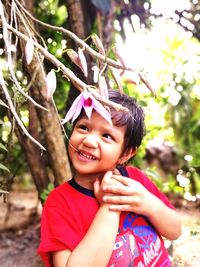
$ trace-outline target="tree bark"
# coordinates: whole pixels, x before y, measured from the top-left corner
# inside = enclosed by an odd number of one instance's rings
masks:
[[[66,0],[66,4],[68,12],[68,25],[69,29],[73,32],[80,38],[84,40],[87,37],[91,34],[92,25],[94,17],[95,16],[91,16],[91,14],[95,15],[95,10],[94,8],[93,12],[90,12],[92,8],[90,1],[84,0]],[[89,84],[91,84],[92,83],[93,75],[92,71],[88,71],[88,76],[87,81],[85,78],[83,74],[78,67],[74,66],[72,66],[72,68],[73,72],[77,74],[80,79]],[[66,110],[67,109],[68,110],[76,97],[79,93],[79,91],[75,88],[73,84],[71,84],[70,87]],[[89,70],[91,70],[91,59],[89,55],[85,55],[87,59],[88,69]],[[75,49],[77,48],[75,43],[71,42],[71,40],[67,43],[71,44],[69,45]]]
[[[29,128],[30,134],[46,148],[45,152],[40,150],[31,140],[27,138],[18,126],[15,129],[16,134],[25,154],[30,170],[32,176],[40,197],[40,193],[46,188],[49,182],[53,182],[57,185],[64,182],[67,178],[71,178],[71,170],[68,158],[66,147],[61,128],[58,116],[52,101],[47,101],[45,97],[45,90],[46,86],[44,77],[43,64],[41,67],[35,55],[32,61],[28,66],[24,60],[23,63],[24,69],[26,70],[27,76],[32,77],[36,70],[38,70],[31,86],[29,93],[36,102],[48,109],[48,112],[37,108],[30,103],[28,103],[29,115]],[[33,9],[33,2],[27,0],[22,3],[31,14]],[[19,30],[28,36],[27,31],[23,24],[19,19]],[[25,42],[20,40],[22,55],[25,48]],[[36,28],[33,24],[32,28]]]
[[[55,185],[57,185],[64,182],[67,177],[71,179],[71,171],[66,148],[58,116],[52,101],[47,101],[45,97],[45,89],[46,87],[45,78],[43,74],[45,72],[42,70],[43,66],[40,66],[35,78],[32,84],[31,89],[31,94],[35,101],[36,101],[41,105],[48,109],[48,112],[37,108],[36,110],[39,120],[39,124],[41,129],[40,136],[42,136],[43,141],[47,151],[42,153],[47,156],[48,162],[46,167],[51,167],[54,177],[54,181]],[[30,78],[37,68],[39,63],[35,56],[32,61],[28,67],[24,61],[25,68]],[[24,4],[25,7],[31,14],[33,10],[32,1],[26,0]],[[19,24],[19,29],[22,33],[27,34],[26,29],[22,23]],[[26,44],[25,43],[21,40],[21,46],[23,52]],[[34,25],[31,26],[35,29]],[[30,123],[34,123],[31,120]]]
[[[66,4],[68,12],[68,19],[70,30],[76,34],[79,38],[83,39],[87,37],[91,32],[92,24],[94,20],[95,16],[95,9],[92,8],[90,1],[84,0],[66,0]]]

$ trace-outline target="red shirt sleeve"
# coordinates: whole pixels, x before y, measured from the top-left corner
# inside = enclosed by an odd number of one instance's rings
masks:
[[[99,207],[97,200],[94,198],[81,193],[73,188],[72,186],[67,183],[62,184],[64,185],[59,186],[51,192],[46,201],[44,205],[42,214],[41,223],[41,241],[38,249],[38,253],[42,258],[44,262],[46,267],[53,266],[51,262],[51,253],[49,252],[64,250],[68,249],[72,251],[82,239],[87,231]]]
[[[74,223],[76,220],[73,215],[72,209],[68,205],[67,200],[64,195],[63,191],[60,191],[61,187],[51,192],[43,208],[42,216],[41,221],[41,242],[38,251],[44,262],[46,267],[53,266],[51,262],[50,254],[49,252],[53,251],[57,251],[67,249],[72,250],[79,242],[82,235],[81,229]]]
[[[168,206],[169,208],[174,209],[175,209],[173,205],[170,202],[166,195],[160,191],[154,183],[140,170],[134,167],[130,166],[129,165],[126,169],[129,175],[129,177],[139,182],[149,191],[156,196]]]

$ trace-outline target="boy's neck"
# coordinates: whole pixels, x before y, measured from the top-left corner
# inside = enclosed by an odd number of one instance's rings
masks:
[[[91,175],[83,174],[75,174],[74,179],[76,182],[77,183],[83,187],[88,189],[93,190],[94,188],[94,183],[96,179],[100,179],[98,180],[101,181],[105,173],[100,173],[102,174],[95,174]]]

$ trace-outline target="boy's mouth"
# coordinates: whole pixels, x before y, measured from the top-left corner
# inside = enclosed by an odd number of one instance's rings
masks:
[[[92,160],[96,160],[96,157],[90,154],[85,154],[87,153],[81,152],[79,149],[78,153],[82,156],[88,159]]]

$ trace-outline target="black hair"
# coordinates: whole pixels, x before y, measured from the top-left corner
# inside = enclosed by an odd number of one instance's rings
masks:
[[[121,93],[119,90],[109,90],[109,100],[110,100],[116,103],[120,104],[128,109],[128,111],[118,110],[111,108],[110,109],[113,124],[120,127],[122,126],[126,126],[126,130],[124,140],[124,148],[123,153],[127,152],[131,149],[136,149],[140,146],[145,133],[144,118],[144,113],[141,107],[139,106],[134,98]]]
[[[110,90],[108,91],[109,95],[109,100],[110,100],[116,103],[120,104],[128,109],[128,111],[119,110],[113,109],[115,108],[110,108],[110,111],[113,124],[114,125],[119,127],[126,126],[126,130],[124,138],[124,146],[123,153],[127,152],[131,149],[136,149],[140,146],[145,133],[144,118],[144,113],[141,107],[139,106],[134,98],[126,95],[122,93],[118,90]],[[82,110],[80,114],[76,120],[74,121],[73,126],[74,127],[77,121],[85,115],[85,113],[83,109]]]

